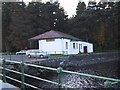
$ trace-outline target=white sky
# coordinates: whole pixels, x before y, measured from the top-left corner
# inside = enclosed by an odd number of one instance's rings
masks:
[[[76,14],[76,8],[78,4],[78,2],[81,0],[58,0],[59,4],[60,2],[60,7],[61,5],[69,16],[70,18],[71,16]],[[82,0],[80,1],[84,1],[86,4],[87,5],[89,0]],[[49,0],[42,0],[42,2],[51,1]],[[33,0],[24,0],[26,2],[31,1]],[[98,1],[100,0],[95,0]],[[52,0],[54,1],[56,0]],[[38,1],[39,0],[37,0],[37,1]]]
[[[59,0],[60,4],[60,6],[62,6],[65,10],[69,16],[69,17],[75,14],[77,5],[78,5],[79,0]]]

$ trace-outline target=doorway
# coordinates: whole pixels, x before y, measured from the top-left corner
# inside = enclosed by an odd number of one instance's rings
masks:
[[[87,46],[84,46],[84,53],[85,53],[89,52],[87,50]]]

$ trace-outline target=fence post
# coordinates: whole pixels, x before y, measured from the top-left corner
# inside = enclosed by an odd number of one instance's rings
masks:
[[[37,61],[38,55],[37,57],[37,52],[35,52],[35,57]]]
[[[62,68],[60,67],[57,68],[58,78],[58,86],[59,90],[61,90],[61,78]]]
[[[104,82],[104,86],[107,90],[107,88],[111,88],[112,86],[112,82],[111,82],[107,80],[107,81]]]
[[[25,90],[24,79],[24,62],[22,58],[21,67],[21,71],[22,75],[21,73],[21,79],[22,83],[21,88],[23,90]]]
[[[3,65],[2,63],[3,69],[3,82],[6,82],[6,72],[5,67],[6,69],[5,60],[4,58],[3,61]]]

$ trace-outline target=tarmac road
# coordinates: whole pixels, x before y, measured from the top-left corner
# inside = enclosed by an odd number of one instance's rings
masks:
[[[62,58],[59,60],[60,59],[56,60],[57,58],[55,60],[53,59],[52,61],[52,58],[45,59],[35,58],[29,58],[25,55],[2,55],[2,59],[3,58],[11,60],[19,61],[24,60],[25,62],[34,61],[42,61],[43,60],[48,63],[48,61],[45,60],[49,60],[51,63],[51,64],[49,63],[50,66],[52,63],[53,66],[53,62],[55,64],[57,64],[57,60],[59,62],[64,62],[65,65],[66,63],[69,67],[69,64],[72,65],[70,64],[74,65],[72,64],[76,65],[80,65],[81,67],[81,63],[83,66],[83,64],[87,64],[88,62],[88,64],[92,63],[90,64],[94,63],[103,62],[116,60],[120,60],[119,56],[120,54],[119,52],[108,52],[110,53],[106,52],[108,53],[99,53],[93,54],[83,55],[79,54],[81,55],[70,55],[69,59],[62,59]]]
[[[36,58],[30,58],[25,55],[2,55],[2,58],[10,60],[19,61],[23,60],[26,61],[38,60],[42,60],[44,59]]]

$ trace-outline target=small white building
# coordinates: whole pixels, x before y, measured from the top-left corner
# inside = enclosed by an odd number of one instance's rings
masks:
[[[32,40],[38,40],[39,44],[39,50],[43,50],[43,51],[48,53],[51,54],[71,54],[86,53],[92,53],[93,51],[93,44],[91,43],[85,42],[71,35],[67,34],[57,31],[52,30],[47,32],[46,32],[42,34],[36,36],[32,38],[29,39]]]

